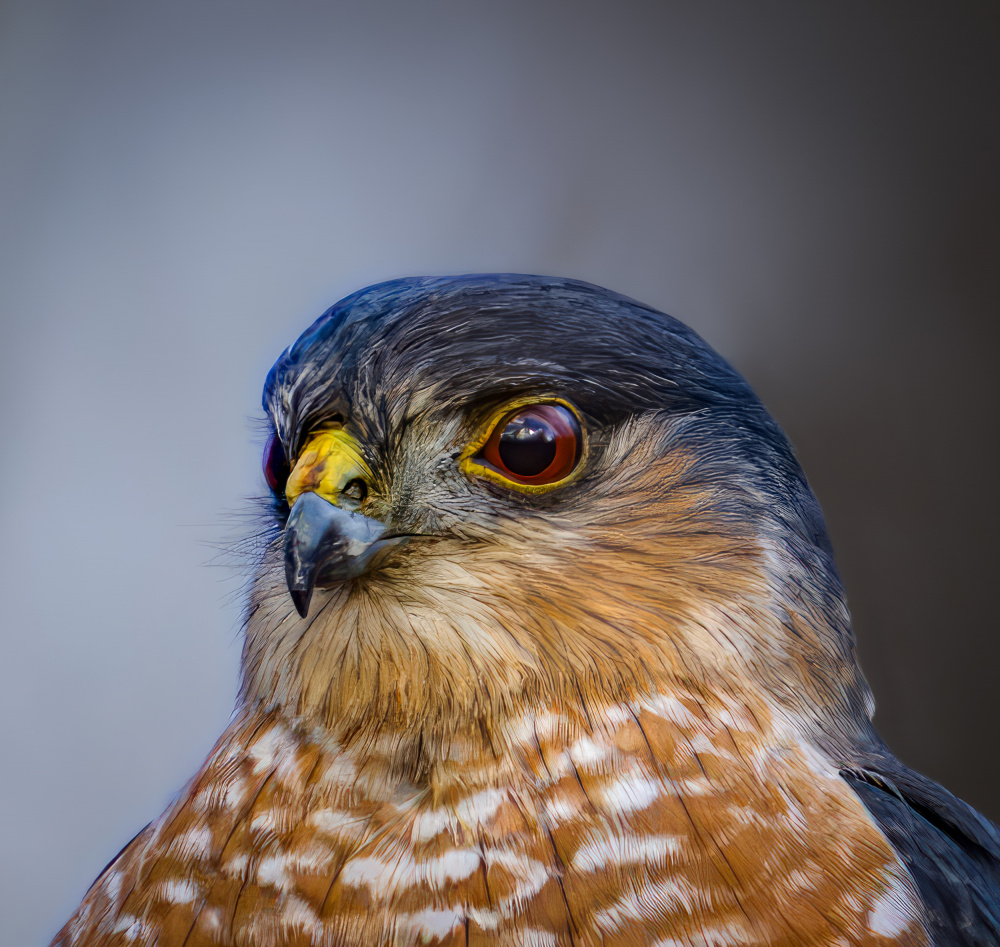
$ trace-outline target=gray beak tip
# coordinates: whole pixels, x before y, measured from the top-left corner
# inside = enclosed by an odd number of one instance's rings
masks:
[[[285,529],[285,569],[287,588],[298,613],[303,619],[307,616],[314,587],[322,577],[336,581],[353,578],[363,573],[380,547],[379,539],[385,532],[385,525],[361,514],[346,511],[314,493],[305,493],[297,499],[291,510]]]

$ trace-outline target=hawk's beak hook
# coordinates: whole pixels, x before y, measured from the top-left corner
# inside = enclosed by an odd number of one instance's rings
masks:
[[[382,540],[387,529],[381,522],[358,513],[344,510],[313,492],[305,492],[295,500],[285,527],[285,573],[288,590],[300,616],[306,617],[315,585],[342,581],[364,573],[378,551],[390,543],[391,539]]]

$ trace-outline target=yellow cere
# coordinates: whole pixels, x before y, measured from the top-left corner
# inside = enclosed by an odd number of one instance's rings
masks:
[[[338,503],[341,492],[353,480],[359,478],[370,481],[372,474],[362,455],[356,439],[342,428],[319,431],[311,437],[299,454],[286,485],[286,496],[288,504],[292,506],[300,495],[307,492],[314,492],[334,504]]]

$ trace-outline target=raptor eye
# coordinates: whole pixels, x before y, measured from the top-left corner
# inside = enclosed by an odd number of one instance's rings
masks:
[[[262,468],[267,483],[272,492],[277,496],[283,495],[290,470],[288,462],[280,440],[276,433],[272,433],[265,446],[262,461]]]
[[[551,404],[539,404],[520,408],[500,420],[482,448],[480,456],[496,470],[514,482],[527,485],[547,485],[562,480],[570,474],[579,462],[583,441],[580,425],[574,413],[564,406]]]

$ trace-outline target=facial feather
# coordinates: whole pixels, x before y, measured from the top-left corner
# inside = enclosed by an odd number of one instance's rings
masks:
[[[517,506],[464,482],[440,459],[452,457],[461,426],[452,421],[433,434],[430,421],[412,423],[393,455],[392,477],[379,481],[373,506],[395,527],[424,534],[353,585],[317,594],[315,615],[299,620],[288,603],[276,547],[265,560],[254,588],[246,648],[244,700],[280,703],[353,732],[390,725],[427,748],[459,731],[485,732],[494,741],[504,719],[550,693],[567,702],[634,698],[666,679],[700,680],[706,687],[736,691],[752,686],[789,711],[828,728],[852,719],[866,689],[857,674],[843,675],[847,620],[835,587],[821,585],[783,540],[771,508],[732,472],[724,447],[715,457],[691,442],[694,420],[637,417],[611,432],[586,480],[557,506]],[[822,719],[810,706],[822,700]]]

